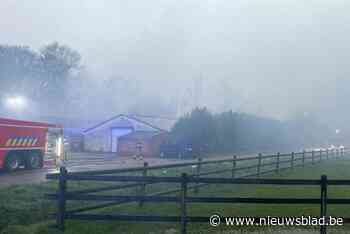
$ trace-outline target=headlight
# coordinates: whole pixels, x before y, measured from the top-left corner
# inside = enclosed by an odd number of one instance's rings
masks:
[[[59,137],[57,140],[56,150],[58,158],[59,157],[62,155],[62,146],[63,140],[62,142],[62,137]]]

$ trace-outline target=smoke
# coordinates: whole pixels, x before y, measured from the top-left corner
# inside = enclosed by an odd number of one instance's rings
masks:
[[[248,112],[279,119],[289,119],[300,113],[312,113],[327,124],[341,128],[349,112],[344,107],[349,96],[348,87],[349,36],[350,6],[346,1],[279,1],[275,0],[209,1],[192,0],[180,3],[174,0],[144,2],[136,1],[91,1],[74,2],[66,0],[49,3],[43,0],[28,3],[5,0],[2,4],[0,20],[1,44],[22,44],[37,48],[52,41],[58,41],[67,44],[81,52],[85,69],[80,82],[67,87],[77,103],[79,114],[102,116],[123,112],[150,112],[175,116],[188,111],[195,106],[205,106],[217,112],[231,109],[242,112]]]

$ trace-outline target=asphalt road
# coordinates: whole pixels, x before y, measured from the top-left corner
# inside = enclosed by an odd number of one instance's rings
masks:
[[[102,170],[107,169],[127,168],[132,167],[143,166],[144,160],[136,160],[132,158],[120,158],[113,154],[103,154],[81,153],[68,154],[68,160],[66,164],[67,170],[70,171]],[[47,164],[49,165],[45,165],[43,169],[29,170],[21,169],[15,172],[11,173],[4,172],[0,172],[0,187],[23,184],[35,184],[46,181],[45,177],[47,173],[52,173],[57,172],[57,168],[53,165]],[[157,165],[173,163],[179,162],[179,160],[170,160],[155,158],[149,158],[145,159],[150,165]]]

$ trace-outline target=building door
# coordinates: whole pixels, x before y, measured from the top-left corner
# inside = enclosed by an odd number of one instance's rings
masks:
[[[113,128],[111,134],[111,151],[113,152],[117,152],[118,150],[118,141],[119,137],[126,135],[132,132],[133,131],[132,128]]]

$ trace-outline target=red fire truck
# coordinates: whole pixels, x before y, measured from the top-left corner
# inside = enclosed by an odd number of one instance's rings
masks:
[[[42,168],[46,159],[50,157],[53,160],[62,159],[63,155],[63,130],[61,126],[57,125],[35,122],[17,120],[0,118],[0,169],[4,169],[8,171],[13,171],[18,169],[23,166],[28,169]]]

